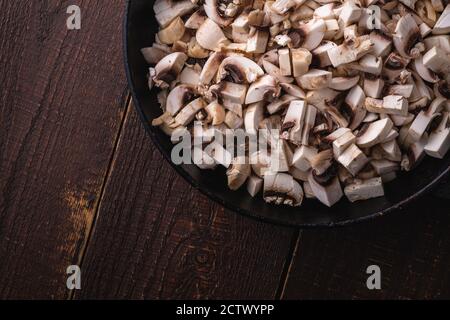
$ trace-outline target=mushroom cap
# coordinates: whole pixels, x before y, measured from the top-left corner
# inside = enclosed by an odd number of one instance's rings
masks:
[[[174,116],[188,103],[194,99],[195,95],[194,88],[188,85],[183,84],[177,86],[173,89],[172,89],[168,95],[166,103],[166,111],[173,116]]]
[[[179,52],[175,52],[164,57],[155,67],[155,71],[156,73],[154,77],[154,81],[156,82],[160,81],[168,85],[174,80],[175,80],[180,73],[184,65],[188,58],[186,54]]]
[[[415,20],[411,14],[407,14],[401,17],[397,23],[395,31],[393,38],[394,45],[397,50],[403,57],[410,58],[411,56],[411,50],[414,46],[421,38],[420,31]]]
[[[277,82],[271,75],[265,75],[250,85],[245,100],[245,104],[249,104],[254,103],[261,101],[273,101],[280,93],[280,88],[277,83]]]
[[[218,70],[217,77],[218,82],[228,77],[231,78],[232,82],[239,83],[239,84],[246,83],[250,83],[254,82],[257,78],[263,76],[264,72],[260,66],[256,63],[250,59],[242,56],[231,56],[224,59],[220,65]]]
[[[357,145],[363,148],[369,148],[383,141],[390,132],[393,127],[393,123],[391,119],[387,117],[387,118],[376,121],[368,125],[366,129],[361,131],[356,140]]]

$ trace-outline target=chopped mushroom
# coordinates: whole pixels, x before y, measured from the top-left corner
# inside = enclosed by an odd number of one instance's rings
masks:
[[[307,1],[303,0],[156,0],[153,5],[159,28],[152,46],[141,49],[143,57],[148,64],[148,87],[161,89],[157,96],[162,115],[150,122],[165,133],[174,145],[191,136],[196,144],[192,149],[192,161],[201,169],[212,170],[219,166],[226,167],[229,189],[236,190],[245,184],[249,195],[256,198],[263,188],[262,197],[269,203],[299,206],[305,197],[332,206],[345,195],[352,202],[384,195],[383,184],[397,178],[398,171],[411,171],[426,157],[445,158],[450,148],[450,3],[440,0],[344,0],[340,1],[326,0]],[[373,13],[381,14],[373,21]],[[231,137],[238,145],[228,142]]]

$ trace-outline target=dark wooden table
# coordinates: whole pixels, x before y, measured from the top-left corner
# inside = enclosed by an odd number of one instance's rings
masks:
[[[180,178],[163,159],[147,136],[133,108],[124,74],[121,37],[124,2],[116,0],[58,0],[20,1],[0,0],[0,299],[31,298],[72,299],[103,298],[168,299],[179,298],[292,299],[331,298],[450,298],[450,226],[449,201],[431,195],[390,216],[363,224],[339,229],[303,230],[266,224],[237,215],[209,200]],[[82,30],[69,32],[66,27],[66,9],[72,3],[82,8]],[[66,267],[80,264],[82,272],[82,290],[71,291],[66,288]],[[382,290],[367,290],[366,267],[373,264],[381,266]]]

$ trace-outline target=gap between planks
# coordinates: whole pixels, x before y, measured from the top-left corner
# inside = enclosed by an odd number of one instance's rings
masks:
[[[290,273],[296,256],[297,255],[302,231],[300,228],[297,228],[294,233],[288,254],[286,257],[285,264],[283,271],[281,275],[279,285],[276,291],[275,296],[275,300],[279,300],[283,299],[285,291],[289,278]]]
[[[101,187],[99,195],[94,206],[93,216],[92,221],[90,225],[88,225],[87,235],[86,239],[83,244],[78,257],[78,266],[82,269],[85,257],[93,234],[95,229],[96,222],[98,218],[99,211],[108,181],[110,176],[113,169],[115,156],[118,148],[119,143],[124,127],[126,120],[129,115],[131,109],[132,101],[131,93],[127,90],[125,101],[124,105],[125,105],[124,111],[119,128],[114,141],[113,150],[110,157],[103,181]],[[72,290],[68,296],[67,300],[73,300],[75,295],[75,290]]]

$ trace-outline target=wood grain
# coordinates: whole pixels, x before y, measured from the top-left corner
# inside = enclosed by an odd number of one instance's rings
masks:
[[[294,233],[293,229],[269,225],[236,215],[209,200],[185,182],[162,157],[148,138],[133,109],[126,121],[124,131],[119,143],[110,178],[106,187],[92,239],[83,266],[85,288],[76,294],[76,298],[93,298],[176,299],[226,298],[233,299],[258,298],[265,299],[274,298]]]
[[[65,273],[67,266],[77,263],[91,226],[98,197],[112,154],[113,148],[124,113],[122,109],[126,98],[126,81],[122,71],[121,38],[121,25],[124,3],[117,1],[106,2],[97,0],[69,1],[52,0],[42,1],[18,1],[0,0],[0,229],[0,298],[63,298],[68,296]],[[69,32],[66,27],[66,9],[69,4],[80,4],[82,11],[82,30]]]
[[[332,230],[303,230],[291,270],[288,276],[283,298],[288,299],[437,299],[450,298],[450,239],[447,234],[450,227],[450,216],[448,208],[448,201],[427,197],[410,205],[398,213],[359,225]],[[367,275],[366,268],[374,264],[381,268],[382,290],[368,290],[366,286]]]

